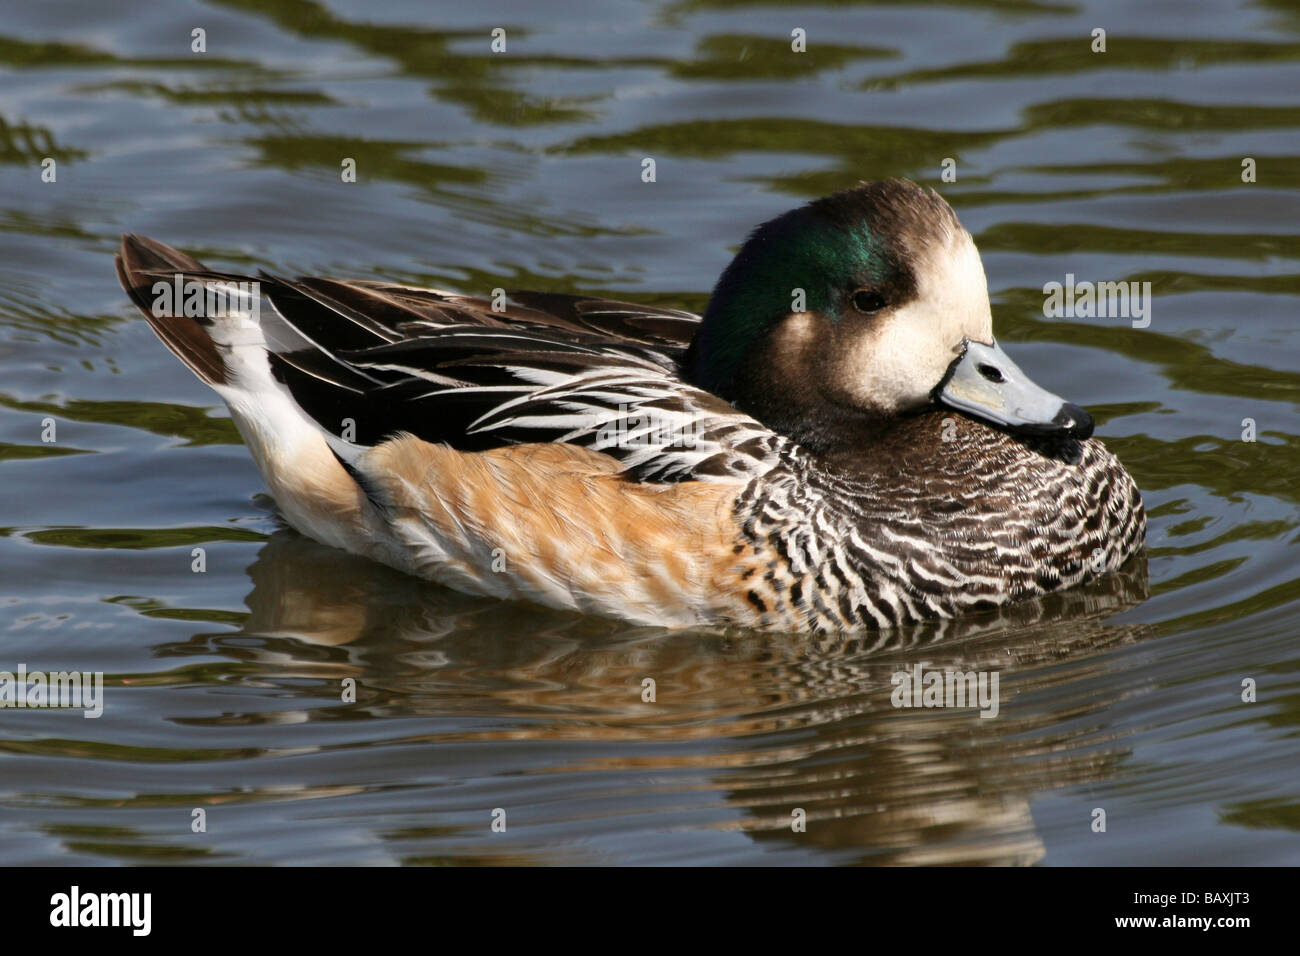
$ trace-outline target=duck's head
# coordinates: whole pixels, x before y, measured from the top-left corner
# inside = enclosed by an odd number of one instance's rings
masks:
[[[771,427],[812,448],[848,450],[866,427],[876,427],[901,414],[942,406],[1014,433],[1086,439],[1093,425],[1087,412],[1036,385],[1005,354],[994,339],[986,281],[977,248],[949,205],[934,192],[901,179],[863,184],[815,201],[764,223],[753,232],[715,286],[702,324],[686,358],[686,372],[694,384],[714,392]]]

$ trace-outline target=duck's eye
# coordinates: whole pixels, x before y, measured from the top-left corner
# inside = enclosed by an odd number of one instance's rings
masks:
[[[882,296],[875,292],[867,290],[859,290],[852,295],[852,303],[855,309],[861,313],[870,314],[878,311],[884,308],[886,304]]]

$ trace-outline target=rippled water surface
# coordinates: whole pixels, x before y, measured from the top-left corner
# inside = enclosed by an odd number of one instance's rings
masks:
[[[781,5],[737,1],[429,3],[346,0],[6,4],[0,34],[0,668],[103,670],[105,715],[0,709],[0,863],[1300,863],[1300,421],[1300,138],[1300,16],[1289,2],[1009,0]],[[151,234],[223,266],[400,279],[482,293],[496,286],[589,291],[697,309],[747,229],[796,203],[857,181],[897,174],[939,187],[982,248],[1000,337],[1018,363],[1045,386],[1087,406],[1143,490],[1151,518],[1146,566],[1005,615],[852,640],[642,629],[455,595],[315,544],[277,526],[259,476],[217,398],[159,345],[116,285],[111,258],[121,231]],[[1001,713],[892,708],[890,675],[918,663],[999,673]],[[1044,317],[1042,286],[1066,278],[1151,282],[1152,320]],[[341,183],[341,158],[357,159],[358,182]],[[506,28],[507,52],[489,51],[492,28]],[[341,679],[356,679],[357,703],[340,701]],[[807,30],[808,52],[790,51],[792,29]],[[193,28],[206,29],[207,53],[190,52]],[[656,159],[657,183],[641,182],[642,158]],[[1257,182],[1242,183],[1242,158],[1256,160]],[[943,159],[956,160],[957,182],[940,182]],[[1107,52],[1089,50],[1096,27],[1107,30]],[[206,573],[191,571],[193,548],[206,549]],[[645,677],[657,681],[657,703],[640,699]],[[44,158],[56,160],[57,182],[40,181]],[[191,832],[194,809],[207,810],[207,832]],[[494,808],[506,811],[506,832],[490,831]]]

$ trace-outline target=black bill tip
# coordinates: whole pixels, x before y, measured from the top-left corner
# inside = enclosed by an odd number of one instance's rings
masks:
[[[1052,425],[1057,427],[1063,432],[1078,440],[1085,440],[1092,435],[1094,428],[1094,421],[1088,412],[1079,405],[1067,402],[1063,404],[1057,414],[1052,421]]]

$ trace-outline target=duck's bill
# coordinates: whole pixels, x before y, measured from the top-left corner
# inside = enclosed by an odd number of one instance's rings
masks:
[[[934,393],[936,401],[959,412],[1021,434],[1067,436],[1082,440],[1093,434],[1093,420],[1085,410],[1036,385],[995,342],[988,345],[966,340],[963,352],[951,365],[945,378]]]

